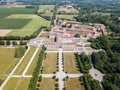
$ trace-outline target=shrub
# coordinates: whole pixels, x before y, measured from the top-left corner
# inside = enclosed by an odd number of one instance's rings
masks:
[[[26,51],[24,47],[20,46],[19,47],[15,49],[15,52],[14,57],[16,58],[20,58],[24,55],[25,51]]]

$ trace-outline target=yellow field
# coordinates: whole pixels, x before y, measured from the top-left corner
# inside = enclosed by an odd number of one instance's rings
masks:
[[[79,79],[77,78],[68,78],[67,82],[66,80],[65,82],[66,90],[85,90],[83,85],[81,85]]]
[[[47,53],[46,58],[43,62],[42,67],[43,65],[43,73],[47,74],[52,73],[56,71],[56,65],[57,57],[57,53]]]
[[[71,74],[78,73],[80,73],[77,67],[76,66],[75,57],[74,53],[64,53],[64,71]]]
[[[18,61],[18,59],[14,58],[15,49],[13,48],[14,49],[4,48],[0,48],[0,76],[5,75],[7,75],[15,65]]]
[[[3,90],[27,90],[29,85],[30,79],[31,78],[25,78],[21,80],[20,78],[11,78],[6,85]]]
[[[14,74],[17,75],[21,75],[26,67],[32,56],[36,49],[37,48],[34,48],[32,47],[25,57],[20,65],[19,65]]]
[[[27,75],[32,75],[37,63],[40,51],[42,50],[40,49],[37,53],[35,57],[28,70],[26,74]]]
[[[55,90],[55,83],[54,79],[48,78],[42,78],[42,82],[41,82],[39,90]]]

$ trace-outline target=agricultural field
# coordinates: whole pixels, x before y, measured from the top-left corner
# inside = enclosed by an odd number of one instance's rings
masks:
[[[85,90],[83,84],[82,86],[78,78],[69,78],[66,80],[65,81],[66,90]],[[73,84],[73,82],[74,82],[74,83]]]
[[[56,66],[57,60],[57,53],[48,53],[47,52],[46,57],[43,61],[42,68],[43,66],[43,72],[41,73],[46,74],[53,74],[51,73],[56,72],[57,68],[56,69],[57,64]]]
[[[19,29],[23,27],[31,21],[31,19],[3,19],[1,20],[0,21],[0,29]]]
[[[76,62],[74,53],[63,53],[64,57],[64,71],[70,74],[75,74],[73,73],[79,74],[80,73],[77,67],[77,63],[76,65],[77,62]]]
[[[21,75],[26,67],[28,63],[36,49],[37,48],[32,47],[31,48],[25,57],[22,62],[18,67],[14,73],[16,75]]]
[[[38,14],[42,15],[43,16],[48,16],[52,18],[55,5],[40,5],[39,7]]]
[[[0,48],[0,79],[2,79],[2,80],[6,78],[3,76],[8,75],[15,65],[19,60],[18,58],[14,58],[15,48],[11,49],[7,48]]]
[[[0,36],[5,36],[13,30],[7,29],[0,29]]]
[[[59,6],[57,13],[60,14],[73,14],[77,15],[79,12],[79,11],[73,8],[71,9],[65,8],[61,6],[60,8]]]
[[[75,16],[76,17],[78,15],[57,15],[58,18],[62,19],[73,20]]]
[[[6,35],[9,36],[19,36],[23,37],[25,36],[29,36],[34,32],[40,28],[41,26],[45,26],[49,28],[50,26],[50,21],[48,21],[41,17],[36,15],[35,14],[37,10],[36,8],[31,9],[23,8],[0,8],[0,14],[1,12],[0,19],[0,29],[4,30],[5,29],[9,29],[13,30],[11,32]]]
[[[29,85],[30,79],[31,78],[26,78],[22,79],[18,78],[11,78],[7,83],[5,87],[4,86],[3,90],[27,90]]]
[[[27,72],[26,71],[26,75],[32,75],[35,68],[37,64],[38,58],[41,51],[41,49],[39,49],[39,50],[33,60],[33,61],[30,66]]]
[[[49,90],[47,89],[51,90],[55,90],[55,83],[56,83],[54,79],[50,78],[42,78],[42,82],[41,82],[39,90]]]

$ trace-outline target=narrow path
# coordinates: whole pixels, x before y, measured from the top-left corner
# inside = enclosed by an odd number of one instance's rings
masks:
[[[22,74],[22,76],[23,78],[29,68],[34,59],[34,58],[39,50],[39,48],[41,45],[44,39],[42,39],[41,42],[37,48],[29,62],[24,71]]]
[[[28,45],[28,48],[26,52],[23,57],[22,57],[18,63],[12,71],[5,80],[2,84],[0,88],[1,88],[1,90],[3,89],[6,84],[13,74],[18,67],[21,63],[28,52],[29,52],[30,48]]]

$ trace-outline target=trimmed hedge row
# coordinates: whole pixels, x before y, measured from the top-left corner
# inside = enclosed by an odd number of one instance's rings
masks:
[[[41,67],[44,55],[45,47],[43,47],[40,54],[39,55],[39,56],[36,67],[34,70],[32,77],[29,84],[28,90],[35,90],[36,88],[38,77],[38,76],[40,72],[40,67]]]

